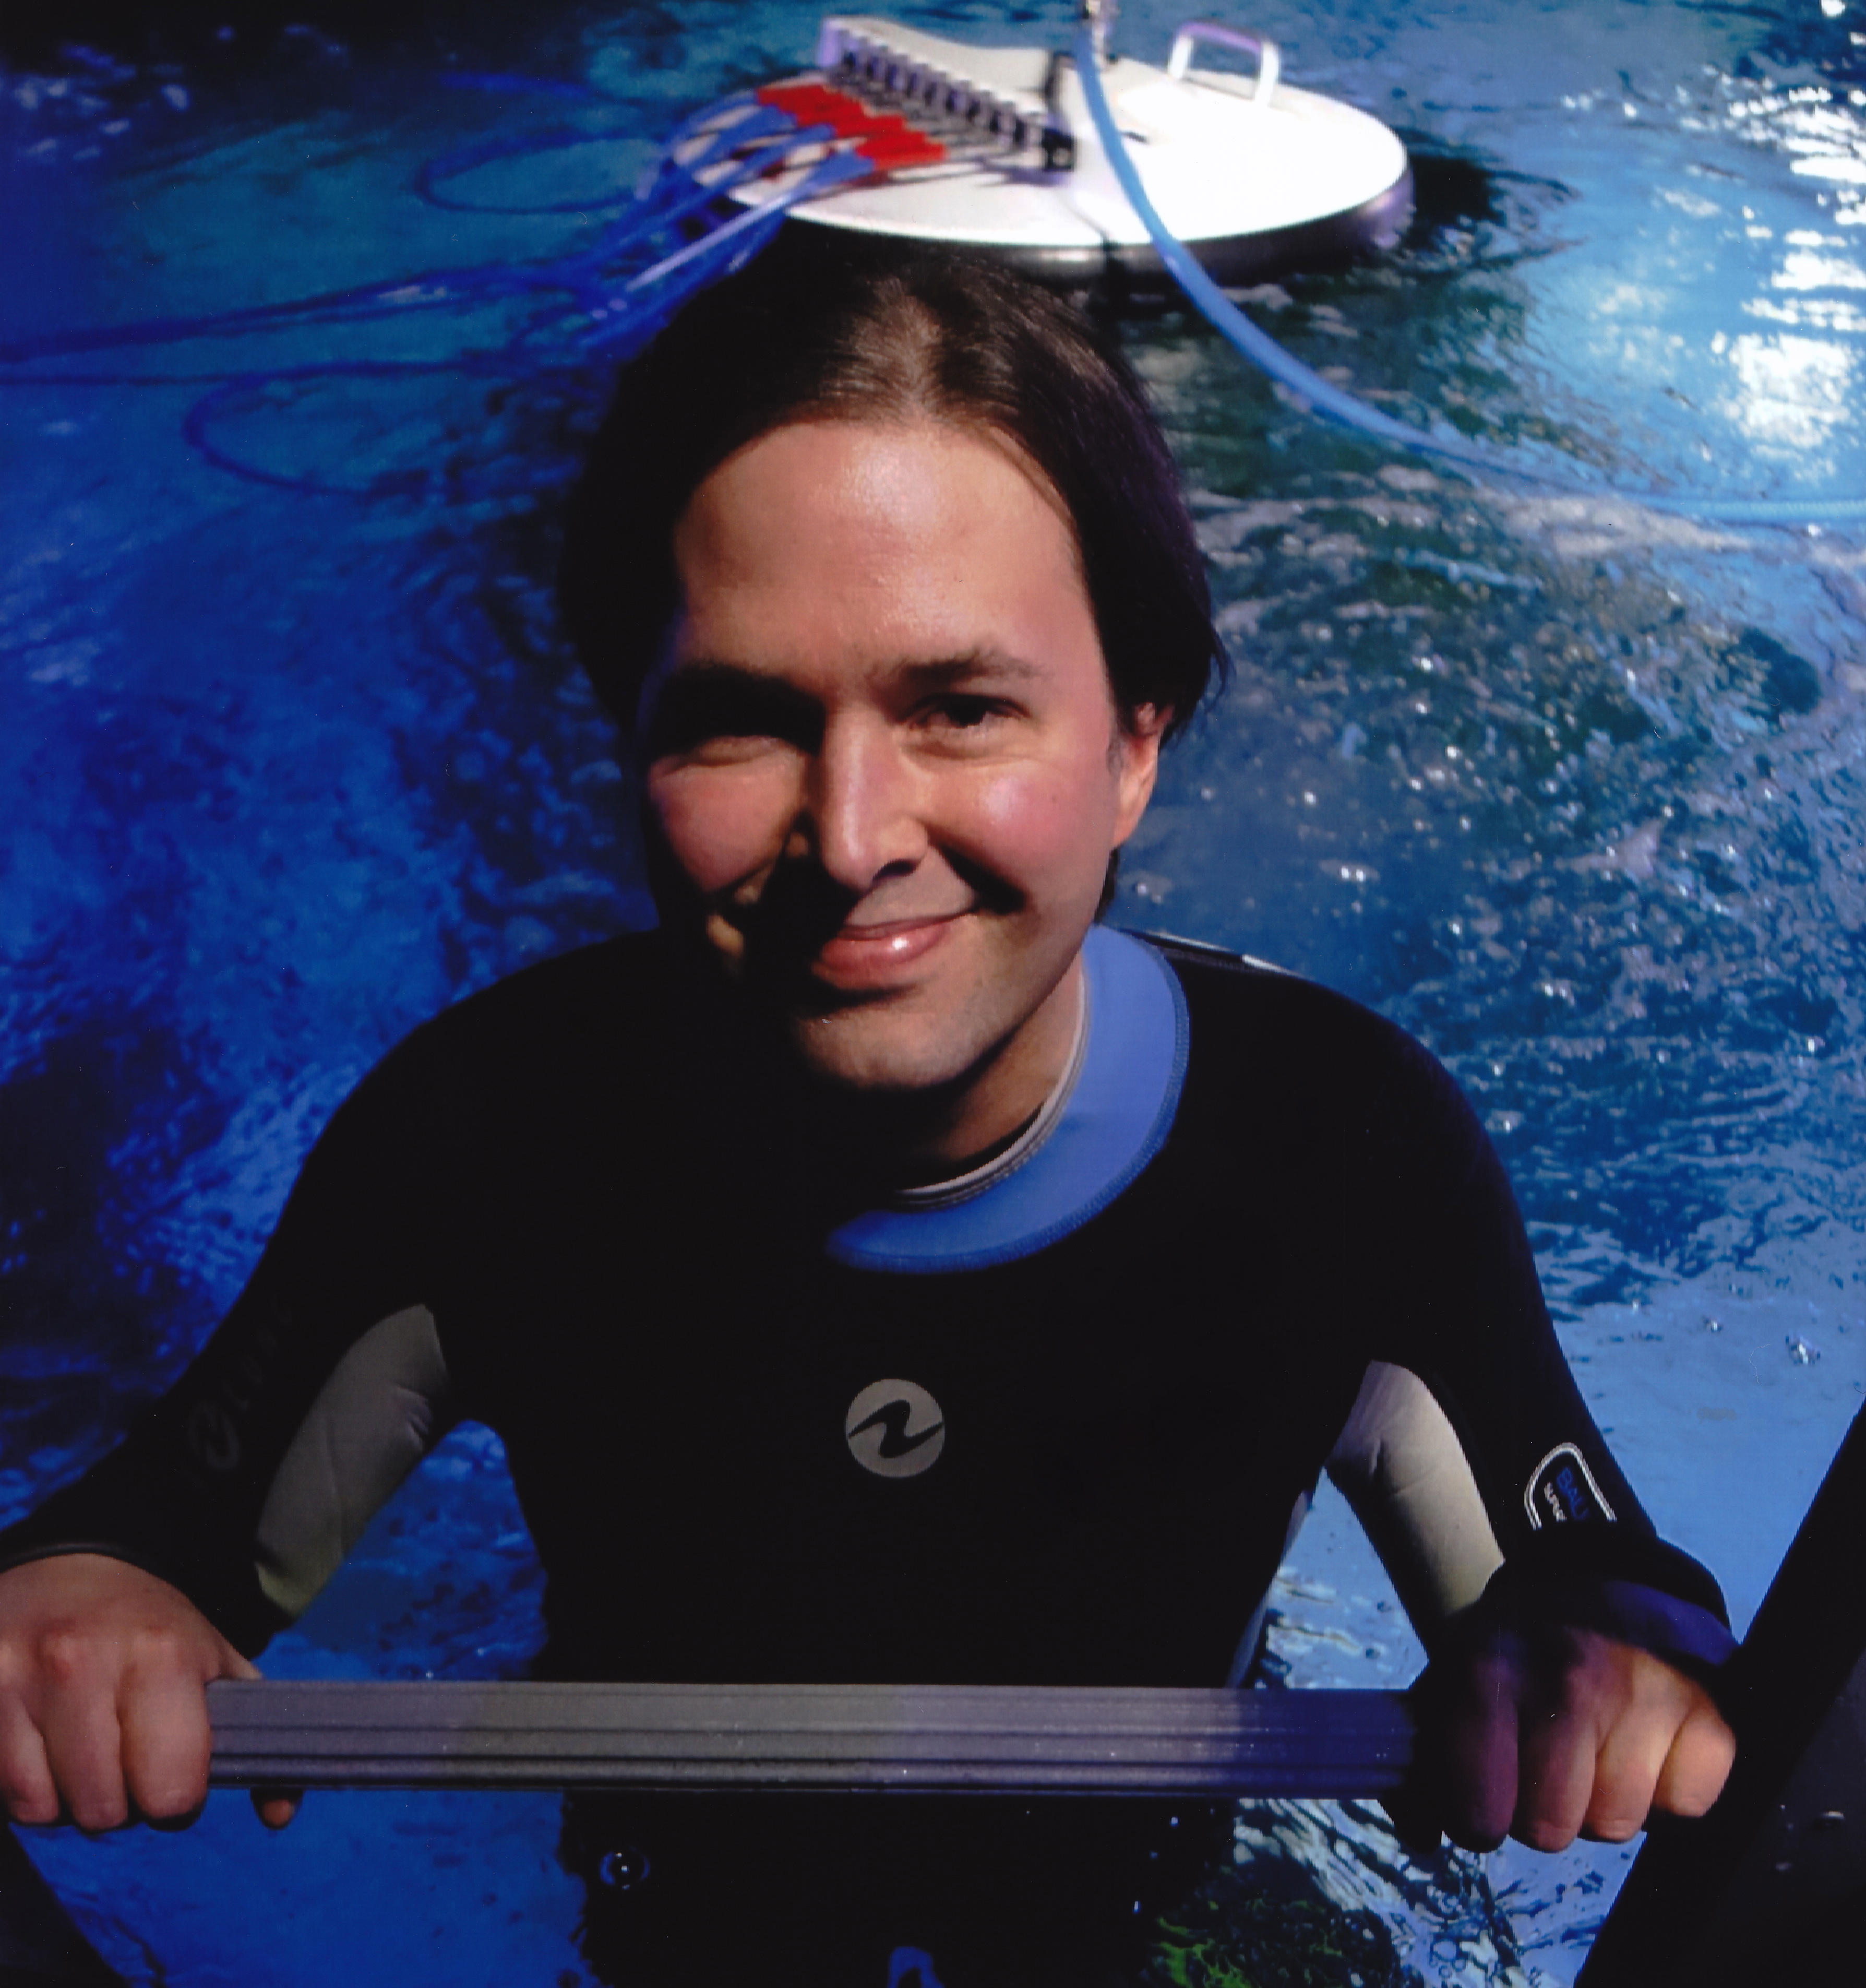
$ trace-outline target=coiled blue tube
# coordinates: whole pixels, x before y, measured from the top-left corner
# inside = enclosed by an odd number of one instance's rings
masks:
[[[931,1956],[920,1949],[901,1946],[891,1953],[886,1988],[900,1988],[908,1976],[915,1976],[918,1988],[942,1988],[934,1971]]]
[[[607,300],[594,280],[604,266],[624,256],[650,238],[704,211],[720,195],[781,161],[791,148],[831,135],[825,127],[799,130],[793,120],[775,113],[735,127],[735,137],[762,137],[769,140],[710,182],[698,183],[687,168],[670,171],[673,150],[698,119],[689,120],[670,140],[647,178],[651,184],[583,254],[546,262],[434,270],[272,305],[193,317],[175,317],[47,333],[0,345],[0,363],[18,364],[88,352],[270,331],[289,325],[330,323],[485,302],[535,290],[567,292],[599,307]],[[834,184],[833,174],[768,204],[781,210]],[[717,147],[711,147],[693,166],[710,162]],[[51,384],[56,375],[32,377]]]
[[[238,400],[272,387],[348,379],[404,379],[450,373],[508,378],[537,373],[543,364],[526,353],[526,339],[569,318],[578,320],[573,350],[582,362],[645,342],[690,296],[749,261],[769,242],[793,206],[870,171],[868,163],[854,154],[833,153],[820,161],[790,189],[741,213],[637,273],[612,295],[588,287],[586,311],[563,310],[522,330],[499,350],[438,360],[339,360],[245,372],[221,380],[192,404],[183,420],[184,438],[214,466],[251,481],[309,494],[375,497],[421,496],[450,485],[447,473],[425,469],[389,472],[360,482],[340,483],[267,469],[235,455],[214,439],[211,424]],[[552,286],[586,289],[565,279]]]
[[[1374,438],[1445,460],[1471,472],[1579,495],[1621,499],[1673,515],[1728,523],[1790,526],[1816,523],[1866,522],[1866,498],[1820,500],[1705,500],[1655,491],[1623,489],[1567,477],[1463,438],[1432,434],[1392,418],[1324,380],[1269,337],[1230,301],[1187,248],[1167,228],[1144,189],[1116,123],[1100,77],[1092,32],[1086,25],[1077,35],[1073,53],[1092,120],[1116,178],[1171,275],[1196,308],[1242,357],[1300,396],[1319,414]]]
[[[689,296],[745,262],[771,240],[791,208],[874,170],[857,154],[831,150],[783,191],[734,213],[724,203],[729,191],[788,164],[802,148],[834,140],[828,125],[801,127],[796,118],[742,90],[691,114],[668,137],[623,210],[580,252],[532,263],[436,270],[271,305],[206,316],[56,332],[0,344],[0,367],[32,366],[22,374],[0,371],[0,385],[208,384],[183,419],[184,438],[213,466],[252,481],[306,493],[380,497],[508,494],[554,480],[556,472],[461,473],[433,467],[388,471],[359,481],[338,481],[268,468],[241,458],[215,437],[215,424],[272,388],[301,389],[345,380],[401,380],[450,373],[505,381],[609,363],[651,337]],[[357,359],[173,374],[42,371],[37,364],[80,354],[368,321],[415,311],[475,309],[529,296],[539,302],[497,345],[431,360]],[[556,130],[467,148],[429,163],[417,190],[436,205],[465,206],[438,191],[448,179],[482,164],[614,136]],[[601,198],[576,205],[578,211],[616,204]],[[708,123],[739,113],[708,135]]]

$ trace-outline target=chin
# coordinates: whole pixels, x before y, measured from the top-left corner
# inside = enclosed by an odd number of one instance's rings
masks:
[[[950,1031],[935,1033],[874,1013],[857,1011],[795,1019],[789,1031],[798,1060],[813,1078],[848,1093],[874,1097],[925,1095],[958,1082],[975,1069],[989,1052],[989,1045],[956,1038]]]

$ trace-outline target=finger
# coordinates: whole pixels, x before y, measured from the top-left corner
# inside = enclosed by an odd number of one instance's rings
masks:
[[[1526,1713],[1521,1737],[1521,1784],[1510,1834],[1538,1851],[1551,1851],[1567,1848],[1584,1826],[1592,1798],[1601,1753],[1612,1721],[1607,1701],[1587,1686],[1591,1682],[1584,1664],[1580,1674],[1567,1672],[1554,1696],[1538,1697]]]
[[[19,1699],[10,1692],[0,1696],[0,1806],[13,1822],[26,1826],[46,1826],[56,1823],[60,1814],[58,1792],[47,1761],[42,1736]]]
[[[249,1790],[249,1798],[255,1814],[265,1827],[275,1831],[284,1829],[294,1820],[303,1801],[303,1790],[267,1787]],[[225,1646],[225,1667],[222,1675],[242,1681],[259,1681],[263,1675],[260,1669],[230,1645]]]
[[[1658,1776],[1654,1792],[1652,1806],[1682,1816],[1704,1814],[1720,1795],[1734,1761],[1737,1742],[1732,1731],[1702,1687],[1694,1687],[1697,1695],[1692,1709],[1679,1729]]]
[[[1442,1717],[1440,1748],[1445,1783],[1444,1827],[1454,1841],[1468,1850],[1491,1850],[1502,1841],[1517,1806],[1520,1665],[1509,1654],[1489,1653],[1471,1658],[1462,1689],[1452,1692]]]
[[[1624,1841],[1644,1827],[1665,1760],[1702,1689],[1662,1661],[1643,1650],[1606,1646],[1596,1652],[1585,1675],[1594,1689],[1593,1702],[1604,1729],[1583,1831],[1601,1841]]]
[[[1590,1838],[1608,1842],[1625,1841],[1644,1827],[1653,1802],[1657,1784],[1678,1728],[1675,1717],[1662,1712],[1642,1718],[1621,1717],[1608,1732],[1601,1744],[1581,1832]]]
[[[137,1665],[126,1671],[118,1692],[117,1716],[121,1736],[121,1759],[127,1795],[136,1811],[153,1822],[177,1823],[191,1818],[205,1801],[211,1741],[201,1679],[177,1649],[165,1647],[145,1652]]]
[[[251,1790],[251,1800],[255,1813],[265,1827],[275,1831],[284,1829],[295,1817],[303,1802],[303,1791],[257,1788]]]
[[[1415,1744],[1401,1785],[1379,1800],[1401,1846],[1415,1860],[1428,1861],[1437,1854],[1444,1840],[1439,1818],[1444,1807],[1437,1755],[1434,1690],[1438,1679],[1429,1670],[1415,1682],[1407,1695],[1408,1709],[1415,1727]]]
[[[265,1787],[249,1790],[249,1799],[256,1817],[267,1829],[276,1831],[286,1828],[295,1818],[303,1801],[303,1790]],[[225,1645],[225,1675],[243,1681],[259,1681],[263,1676],[260,1669],[230,1645]]]
[[[121,1738],[113,1695],[84,1655],[65,1651],[62,1639],[48,1639],[41,1666],[52,1682],[39,1721],[46,1759],[67,1816],[80,1828],[93,1833],[119,1827],[129,1819],[129,1803],[122,1770]]]

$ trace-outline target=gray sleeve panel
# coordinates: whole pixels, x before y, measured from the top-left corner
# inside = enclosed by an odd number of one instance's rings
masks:
[[[1384,1564],[1411,1619],[1429,1648],[1445,1622],[1479,1599],[1504,1559],[1473,1472],[1449,1418],[1425,1382],[1403,1366],[1374,1361],[1327,1465],[1330,1476],[1348,1500]]]
[[[433,1314],[424,1307],[411,1307],[382,1320],[359,1337],[332,1371],[296,1432],[268,1490],[257,1530],[256,1557],[259,1583],[267,1598],[290,1618],[300,1615],[333,1574],[375,1514],[451,1424],[448,1378]]]

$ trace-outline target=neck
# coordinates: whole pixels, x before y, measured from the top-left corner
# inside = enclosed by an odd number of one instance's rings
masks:
[[[735,1145],[735,1123],[761,1148],[770,1136],[791,1151],[802,1189],[805,1175],[856,1192],[952,1177],[1019,1131],[1067,1075],[1086,1004],[1086,967],[1079,951],[1053,989],[1011,1038],[953,1082],[911,1090],[857,1090],[823,1080],[803,1067],[787,1039],[759,1023],[700,942],[678,925],[664,924],[664,933],[682,962],[675,1026],[687,1040],[698,1087],[695,1109]]]
[[[1079,952],[1054,989],[1012,1038],[952,1084],[908,1093],[854,1093],[805,1077],[820,1139],[847,1166],[891,1185],[934,1182],[962,1173],[1015,1138],[1043,1107],[1070,1069],[1086,998],[1085,968]]]

